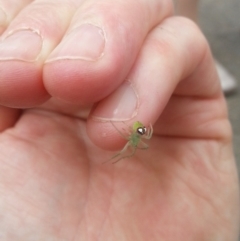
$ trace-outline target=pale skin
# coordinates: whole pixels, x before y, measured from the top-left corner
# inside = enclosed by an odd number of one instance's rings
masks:
[[[162,241],[237,241],[239,222],[239,198],[237,174],[232,149],[232,135],[225,103],[208,45],[201,32],[191,21],[181,18],[171,17],[172,7],[169,0],[123,1],[85,1],[83,6],[79,0],[63,1],[34,1],[34,5],[25,0],[10,1],[0,0],[8,17],[2,28],[2,38],[20,28],[34,29],[35,42],[15,34],[28,48],[12,48],[14,40],[5,43],[4,51],[0,51],[0,111],[1,115],[0,156],[0,230],[1,240],[8,241],[52,240],[57,241],[123,241],[141,240]],[[138,151],[133,157],[115,164],[103,165],[102,164],[126,143],[110,124],[112,120],[124,121],[129,124],[139,120],[144,123],[153,123],[154,132],[147,151]],[[61,52],[64,36],[81,23],[83,18],[86,23],[95,23],[102,38],[106,38],[105,44],[93,42],[90,51],[90,57],[95,59],[94,47],[103,54],[93,61],[86,58],[76,59],[72,57],[78,50],[78,40],[74,40]],[[45,39],[37,59],[31,59],[36,50],[36,42],[40,39]],[[21,112],[11,107],[28,109]],[[86,42],[91,43],[91,35]],[[122,94],[126,95],[125,99],[120,98]],[[88,112],[94,104],[88,117]]]

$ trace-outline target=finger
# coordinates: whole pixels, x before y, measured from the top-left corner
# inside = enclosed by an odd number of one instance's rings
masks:
[[[92,112],[91,117],[88,122],[88,133],[94,143],[103,148],[112,149],[122,144],[121,139],[110,123],[105,123],[111,121],[125,121],[131,125],[134,121],[139,120],[147,126],[151,123],[155,123],[163,111],[172,96],[178,96],[185,100],[189,98],[188,102],[192,104],[191,99],[213,100],[209,102],[206,101],[204,107],[210,114],[212,109],[213,115],[208,115],[204,121],[210,120],[215,115],[224,115],[225,109],[218,107],[215,111],[216,104],[215,100],[221,99],[222,95],[219,81],[213,63],[212,57],[207,43],[204,37],[195,24],[183,18],[172,17],[166,20],[151,32],[146,40],[137,60],[126,82],[111,95],[107,98],[98,104]],[[203,132],[199,130],[192,133],[187,130],[188,124],[181,133],[194,135],[196,137],[211,136],[210,127]],[[172,135],[177,134],[166,128],[162,130],[157,129],[159,133],[165,135]],[[178,111],[184,116],[189,116],[188,122],[191,122],[190,114],[191,104],[189,108],[189,113]],[[196,117],[195,124],[201,124],[202,119]]]
[[[0,106],[0,132],[2,132],[8,128],[12,127],[15,124],[19,117],[21,112],[21,110],[17,109],[7,108],[9,107]]]
[[[7,26],[21,9],[32,1],[33,0],[7,0],[9,1],[4,0],[0,0],[0,34],[4,31]]]
[[[82,1],[78,0],[72,1],[65,0],[59,1],[49,0],[51,1],[36,0],[23,9],[14,19],[3,34],[0,45],[0,104],[2,105],[16,107],[29,107],[37,105],[47,100],[49,96],[43,84],[42,77],[42,65],[49,54],[56,46],[60,41],[65,32],[74,13]]]
[[[136,1],[131,0],[127,1],[123,0],[111,1],[107,0],[99,1],[92,0],[86,1],[78,9],[65,36],[62,41],[49,57],[44,67],[44,84],[49,93],[53,96],[72,103],[93,103],[109,95],[125,78],[134,62],[138,52],[148,32],[158,23],[172,12],[172,6],[168,0]]]

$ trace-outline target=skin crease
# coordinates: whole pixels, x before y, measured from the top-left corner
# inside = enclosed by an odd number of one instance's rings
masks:
[[[237,241],[239,224],[239,202],[238,179],[232,148],[232,135],[225,100],[220,87],[209,48],[201,33],[195,25],[188,20],[170,17],[171,10],[166,10],[165,17],[158,21],[158,27],[141,35],[144,40],[139,44],[138,55],[129,53],[135,57],[124,66],[127,71],[126,76],[133,80],[139,96],[138,114],[129,123],[137,121],[153,124],[154,132],[147,151],[138,151],[133,158],[122,160],[115,164],[101,164],[113,155],[116,148],[122,148],[124,141],[110,123],[97,120],[94,115],[105,103],[97,92],[95,98],[101,98],[90,105],[70,103],[63,85],[49,84],[54,73],[65,76],[77,62],[66,62],[63,70],[57,65],[47,64],[42,67],[38,61],[36,76],[41,76],[43,71],[44,92],[55,97],[42,104],[21,111],[7,107],[16,102],[15,96],[6,96],[1,103],[4,107],[0,108],[1,117],[0,151],[0,239],[6,241],[34,240],[75,241],[121,241],[144,240],[183,241]],[[107,68],[97,66],[102,70],[94,70],[91,74],[104,85],[109,86],[110,80],[105,80]],[[32,98],[36,103],[42,99],[42,90],[39,86],[39,95],[34,95],[31,91],[23,102],[19,101],[23,109]],[[141,1],[142,9],[155,9],[154,1]],[[18,82],[13,81],[10,87],[20,92]],[[130,11],[134,2],[129,0],[125,7]],[[74,80],[68,84],[73,89],[79,87]],[[11,67],[4,72],[11,79]],[[95,86],[80,82],[93,91]],[[0,74],[0,87],[6,88],[2,80]],[[0,61],[5,66],[12,61]],[[131,14],[123,20],[130,22]],[[117,55],[120,59],[115,64],[126,61]],[[119,87],[113,83],[111,88],[115,90]],[[167,8],[167,1],[159,1]],[[119,72],[118,66],[114,66],[114,71]],[[137,20],[143,21],[141,14]],[[22,71],[27,72],[26,65]],[[63,28],[63,36],[67,30]],[[19,80],[25,80],[19,75]]]

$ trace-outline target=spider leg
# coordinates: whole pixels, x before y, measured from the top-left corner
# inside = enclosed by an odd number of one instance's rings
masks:
[[[132,131],[131,127],[129,127],[126,123],[122,121],[122,122],[128,129],[130,135],[131,133],[131,129]]]
[[[131,143],[127,142],[122,150],[120,151],[114,155],[108,160],[104,162],[103,163],[103,164],[110,161],[115,158],[119,156],[125,152],[130,145],[130,144]],[[120,159],[122,159],[121,157]]]
[[[114,164],[123,159],[131,157],[135,154],[136,150],[139,149],[145,150],[148,149],[149,146],[145,143],[141,141],[140,144],[142,144],[142,147],[136,146],[134,146],[134,148],[131,154],[124,156],[123,156],[115,161],[111,163]],[[123,149],[120,153],[117,154],[119,155],[123,153]]]
[[[135,147],[132,152],[131,154],[124,156],[120,158],[113,162],[111,163],[114,164],[118,162],[123,159],[131,157],[134,155],[137,149],[136,147]]]
[[[147,139],[151,139],[153,132],[153,128],[151,124],[149,126],[150,128],[148,130],[147,135],[143,135],[142,138]]]
[[[145,150],[149,148],[149,145],[148,145],[142,141],[141,140],[139,144],[143,145],[139,147],[138,145],[137,148],[138,149],[140,149]]]
[[[113,126],[116,130],[124,139],[128,140],[128,137],[124,136],[125,135],[121,132],[120,131],[115,125],[112,121],[110,121]]]

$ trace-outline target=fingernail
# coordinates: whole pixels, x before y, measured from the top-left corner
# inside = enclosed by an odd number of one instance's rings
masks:
[[[0,60],[20,60],[28,62],[36,61],[37,59],[40,54],[42,48],[43,40],[41,36],[37,31],[29,29],[20,29],[22,30],[17,30],[11,33],[5,38],[0,42]]]
[[[138,107],[138,96],[135,90],[131,84],[131,83],[127,81],[123,84],[112,94],[100,103],[96,108],[92,117],[97,120],[102,121],[125,121],[129,120],[135,116],[137,115]]]
[[[74,29],[70,34],[69,33],[63,41],[53,52],[49,58],[47,62],[49,62],[61,59],[79,59],[89,61],[95,61],[103,56],[105,45],[105,36],[103,31],[100,27],[90,24],[84,24]]]

